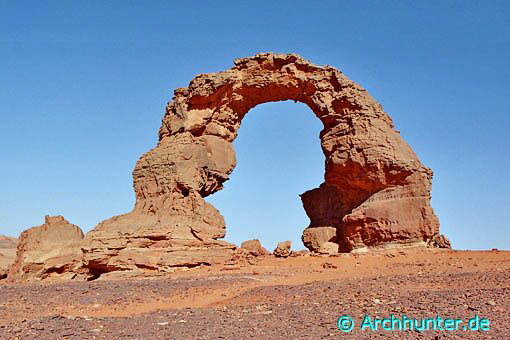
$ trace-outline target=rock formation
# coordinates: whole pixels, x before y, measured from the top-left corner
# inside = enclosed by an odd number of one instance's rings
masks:
[[[173,101],[168,104],[161,128],[157,147],[142,156],[133,171],[136,205],[131,213],[105,221],[87,238],[100,244],[93,250],[96,258],[110,256],[112,247],[126,249],[151,247],[151,240],[144,242],[142,246],[130,245],[128,239],[135,237],[137,241],[151,235],[169,249],[188,247],[206,256],[205,250],[223,252],[229,246],[216,240],[225,235],[225,225],[222,217],[216,209],[202,199],[221,189],[235,165],[235,157],[232,145],[244,115],[252,108],[259,104],[272,101],[293,100],[305,103],[324,125],[320,136],[325,159],[325,181],[320,186],[301,195],[304,208],[311,221],[303,236],[304,244],[312,251],[343,252],[396,245],[412,244],[424,246],[439,233],[438,221],[430,205],[430,194],[432,171],[421,164],[414,152],[395,129],[390,118],[366,90],[346,77],[343,73],[330,66],[319,67],[296,55],[263,53],[250,58],[237,59],[233,68],[223,72],[197,75],[186,88],[176,89]]]
[[[273,256],[274,255],[277,257],[289,257],[291,254],[291,241],[284,241],[278,243],[277,246],[273,252]]]
[[[220,213],[203,198],[222,188],[237,163],[232,145],[243,118],[250,109],[264,102],[291,100],[305,103],[324,125],[320,137],[325,158],[325,181],[320,186],[301,195],[304,208],[311,221],[303,234],[303,242],[310,250],[327,253],[357,251],[380,247],[409,244],[426,246],[439,232],[438,221],[430,205],[431,170],[422,165],[415,154],[394,128],[392,121],[382,108],[362,87],[350,80],[341,72],[330,66],[319,67],[296,55],[263,53],[249,58],[236,59],[234,68],[223,72],[197,75],[187,87],[176,89],[173,100],[168,104],[159,133],[159,144],[140,158],[133,172],[136,203],[132,212],[104,221],[86,236],[84,264],[98,274],[109,271],[142,268],[156,270],[170,270],[176,266],[191,266],[207,263],[222,262],[231,255],[234,246],[220,240],[225,234],[225,223]]]
[[[261,244],[259,240],[257,239],[253,239],[255,240],[249,240],[242,243],[240,248],[245,251],[249,254],[255,256],[268,255],[269,253]]]
[[[317,66],[296,55],[263,53],[253,57],[237,59],[231,69],[222,72],[197,75],[187,87],[175,90],[173,100],[168,103],[159,133],[158,145],[142,156],[136,164],[133,175],[136,204],[131,212],[103,221],[81,241],[82,265],[92,278],[107,272],[122,270],[171,271],[179,267],[189,267],[226,261],[232,256],[235,246],[221,240],[225,235],[225,222],[218,210],[203,199],[221,189],[236,165],[236,159],[232,145],[244,116],[256,105],[267,102],[290,100],[305,103],[324,125],[320,137],[325,159],[324,181],[318,188],[302,193],[301,198],[310,222],[302,237],[305,246],[312,251],[322,253],[350,252],[387,247],[448,245],[439,235],[439,222],[430,205],[430,195],[432,171],[423,165],[394,127],[391,119],[365,89],[331,66]],[[44,275],[63,270],[61,254],[30,253],[31,235],[47,234],[57,229],[43,226],[22,235],[17,261],[11,272],[12,276],[23,276],[28,265]],[[77,248],[66,246],[67,267],[74,267]],[[79,241],[80,233],[67,225],[64,229],[76,235],[72,241]]]
[[[435,235],[433,238],[428,241],[428,245],[431,247],[438,248],[444,248],[448,249],[451,248],[451,245],[449,240],[443,235]]]
[[[17,254],[16,259],[10,269],[8,279],[12,281],[25,281],[45,279],[52,277],[54,275],[60,278],[73,278],[83,271],[81,261],[82,256],[81,245],[84,236],[80,228],[71,224],[61,216],[45,216],[45,224],[28,229],[21,234],[17,248]],[[89,276],[85,273],[83,277]]]
[[[18,242],[17,238],[12,237],[3,235],[0,235],[0,251],[2,251],[14,249],[16,248]]]
[[[16,256],[17,239],[12,237],[0,235],[0,280],[6,278],[10,267],[14,261]]]

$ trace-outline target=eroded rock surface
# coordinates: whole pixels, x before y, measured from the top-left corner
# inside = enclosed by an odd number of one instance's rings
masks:
[[[12,281],[27,281],[51,278],[75,278],[82,270],[81,257],[82,259],[81,243],[84,237],[82,230],[78,227],[70,223],[61,216],[46,216],[44,225],[33,227],[25,231],[21,234],[17,248],[17,254],[16,259],[9,271],[8,279]]]

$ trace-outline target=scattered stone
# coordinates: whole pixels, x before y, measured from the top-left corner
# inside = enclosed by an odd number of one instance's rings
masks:
[[[321,265],[323,267],[321,268],[328,269],[334,269],[338,268],[335,264],[327,262],[326,262]]]
[[[296,251],[292,251],[290,255],[292,257],[311,256],[309,255],[311,255],[310,251],[306,250],[300,250]]]

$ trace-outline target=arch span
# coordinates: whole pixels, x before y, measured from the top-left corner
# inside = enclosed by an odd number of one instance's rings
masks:
[[[329,66],[317,66],[296,55],[263,53],[253,57],[237,59],[231,69],[222,72],[197,75],[187,87],[175,90],[174,98],[168,105],[160,128],[158,145],[140,158],[133,172],[136,203],[132,212],[104,221],[87,235],[86,258],[90,265],[108,269],[136,265],[138,260],[146,266],[190,265],[224,259],[233,246],[220,240],[225,234],[225,223],[220,213],[202,198],[221,189],[236,165],[236,159],[232,144],[244,116],[253,107],[266,102],[290,100],[306,103],[324,125],[320,135],[325,161],[324,181],[320,186],[301,195],[304,208],[311,221],[303,233],[303,242],[310,250],[330,253],[356,251],[370,248],[409,244],[424,246],[439,235],[439,222],[430,205],[430,195],[432,171],[421,163],[410,147],[394,128],[392,121],[382,108],[361,86],[350,80],[341,71]]]

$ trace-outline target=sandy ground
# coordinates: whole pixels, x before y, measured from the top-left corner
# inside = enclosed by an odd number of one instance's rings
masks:
[[[111,277],[89,282],[75,282],[44,284],[0,284],[0,339],[7,339],[157,339],[281,339],[286,338],[309,339],[341,338],[352,339],[510,339],[510,252],[413,251],[408,250],[364,255],[344,255],[336,257],[309,256],[278,259],[270,256],[249,260],[241,260],[228,265],[204,267],[150,278],[134,278]],[[371,320],[389,318],[391,314],[398,318],[404,315],[410,318],[459,318],[458,330],[392,330],[360,328],[367,314]],[[488,331],[463,329],[475,315],[489,320]],[[339,316],[349,315],[354,323],[351,332],[340,331],[337,323]]]

